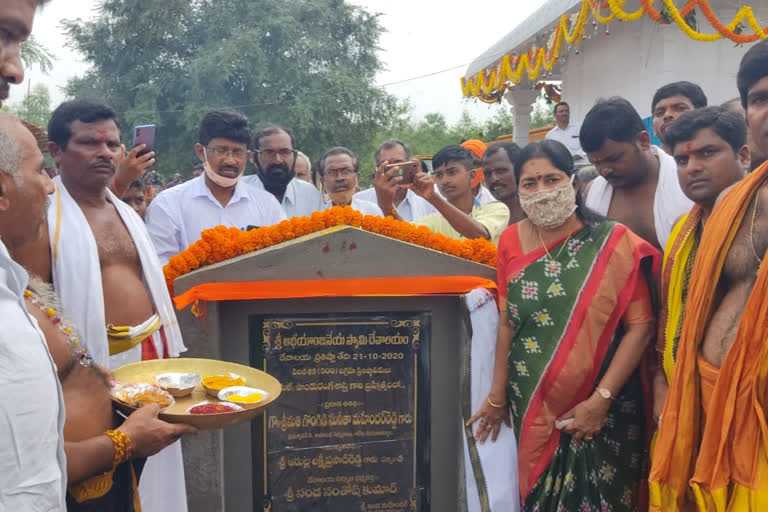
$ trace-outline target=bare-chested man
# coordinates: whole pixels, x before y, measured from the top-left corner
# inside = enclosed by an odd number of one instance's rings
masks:
[[[70,512],[97,510],[105,512],[133,511],[134,489],[131,471],[135,460],[139,470],[144,457],[155,453],[185,433],[195,431],[187,426],[171,425],[157,419],[157,407],[137,411],[125,422],[115,420],[107,383],[108,373],[95,364],[83,348],[75,327],[62,318],[61,308],[51,287],[35,277],[30,277],[24,296],[27,310],[37,321],[44,336],[62,388],[67,419],[63,431],[68,486],[67,508]],[[28,232],[28,241],[39,239],[44,216],[41,212],[53,185],[42,169],[43,157],[32,134],[16,118],[0,114],[0,152],[3,156],[4,166],[18,175],[16,194],[6,189],[2,195],[6,206],[0,214],[0,238],[7,241],[14,257],[19,233]],[[131,454],[115,465],[116,444],[107,431],[120,431],[130,439]],[[48,363],[48,355],[42,355],[40,363]],[[26,436],[35,434],[25,431],[18,434]],[[104,492],[87,492],[97,487]],[[17,259],[17,264],[26,265],[25,261]],[[34,403],[41,406],[38,396]],[[37,444],[41,441],[39,436],[34,439]]]
[[[752,511],[765,510],[765,497],[768,493],[768,433],[766,426],[768,352],[765,347],[768,336],[768,266],[762,264],[768,247],[768,165],[763,164],[729,190],[723,192],[705,226],[690,277],[688,296],[672,379],[664,408],[650,476],[652,510],[727,510]],[[742,59],[737,80],[740,94],[753,140],[763,151],[768,150],[768,41],[752,46]]]
[[[589,160],[597,169],[601,176],[590,182],[585,191],[587,207],[611,219],[622,223],[654,246],[663,250],[675,221],[682,215],[688,212],[693,205],[680,188],[674,159],[659,148],[650,144],[650,137],[639,115],[632,105],[622,98],[615,97],[607,100],[600,100],[589,112],[581,125],[580,142]]]
[[[80,331],[82,339],[96,363],[113,368],[143,359],[178,355],[184,348],[157,257],[143,222],[135,212],[107,189],[124,155],[116,113],[107,105],[87,100],[73,100],[62,104],[53,113],[48,127],[49,151],[61,174],[54,181],[55,189],[48,212],[48,236],[44,237],[42,247],[30,247],[21,256],[31,271],[52,282],[66,312]],[[139,487],[143,512],[186,511],[186,494],[179,442],[175,443],[147,461]]]

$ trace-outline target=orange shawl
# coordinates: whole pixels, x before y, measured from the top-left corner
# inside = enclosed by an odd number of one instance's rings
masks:
[[[735,511],[768,510],[768,427],[765,416],[768,395],[768,264],[761,265],[754,288],[743,310],[735,340],[720,369],[705,424],[701,424],[701,398],[697,362],[700,347],[712,310],[716,284],[719,280],[728,251],[753,199],[768,179],[768,162],[742,180],[716,207],[705,228],[694,264],[675,368],[664,409],[650,474],[650,499],[652,511]]]

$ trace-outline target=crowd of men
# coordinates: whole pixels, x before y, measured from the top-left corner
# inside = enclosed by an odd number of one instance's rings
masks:
[[[268,124],[254,130],[245,115],[226,108],[203,114],[194,150],[202,165],[199,176],[160,191],[146,208],[146,187],[136,180],[154,164],[154,154],[134,147],[126,156],[116,111],[99,101],[76,99],[60,104],[48,124],[48,150],[58,169],[54,181],[43,170],[43,157],[32,134],[14,116],[0,114],[0,353],[0,469],[0,505],[7,510],[140,510],[147,512],[187,509],[179,437],[196,429],[159,421],[157,407],[143,407],[125,419],[114,416],[109,396],[110,368],[145,359],[175,357],[185,350],[162,273],[162,265],[199,238],[202,231],[222,224],[243,229],[268,225],[335,206],[349,206],[367,215],[391,216],[457,238],[497,240],[504,228],[525,218],[518,199],[514,165],[521,148],[505,141],[488,146],[474,139],[443,148],[432,157],[432,172],[425,172],[406,142],[391,138],[374,152],[373,187],[359,192],[359,157],[343,146],[329,148],[315,164],[322,191],[312,183],[312,165],[286,125]],[[765,405],[768,272],[761,265],[768,246],[768,165],[761,165],[768,154],[768,42],[761,42],[745,53],[738,75],[739,98],[713,108],[699,85],[681,81],[661,87],[652,99],[653,130],[662,143],[655,147],[635,107],[620,97],[598,101],[579,125],[571,122],[568,103],[555,105],[556,126],[547,136],[567,146],[584,177],[593,165],[599,175],[580,184],[587,208],[622,223],[665,254],[657,344],[659,355],[654,384],[654,418],[660,427],[650,477],[651,505],[656,510],[682,510],[695,491],[701,507],[716,507],[704,493],[728,482],[727,499],[753,510],[765,491],[766,450]],[[11,0],[0,7],[0,99],[24,78],[17,45],[29,36],[35,11],[44,0]],[[250,163],[256,172],[245,176]]]

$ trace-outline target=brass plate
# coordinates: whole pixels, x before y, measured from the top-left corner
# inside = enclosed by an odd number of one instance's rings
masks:
[[[190,396],[175,399],[175,404],[159,414],[159,418],[170,423],[183,423],[192,425],[202,430],[212,430],[249,421],[258,415],[281,394],[281,384],[273,377],[262,371],[246,366],[230,362],[207,359],[191,358],[173,358],[145,361],[129,364],[113,370],[115,380],[124,383],[135,383],[144,382],[154,384],[155,375],[166,372],[194,372],[204,376],[213,375],[231,372],[238,374],[246,380],[246,386],[265,390],[269,395],[265,400],[255,407],[235,412],[207,415],[194,415],[186,413],[187,409],[204,400],[217,401],[207,393],[201,384],[197,385]],[[117,407],[128,415],[137,409],[124,404],[112,398]]]

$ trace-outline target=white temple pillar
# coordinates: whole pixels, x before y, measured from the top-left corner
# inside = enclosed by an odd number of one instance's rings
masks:
[[[532,90],[519,85],[518,84],[505,93],[504,98],[509,102],[512,107],[513,123],[513,141],[522,148],[528,144],[528,141],[533,105],[541,93],[537,90]]]

